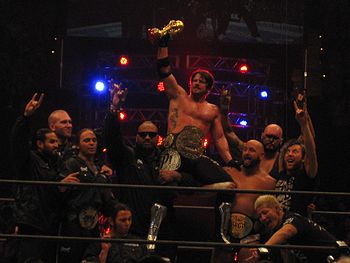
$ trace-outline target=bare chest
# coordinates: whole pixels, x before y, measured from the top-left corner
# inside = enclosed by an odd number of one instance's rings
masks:
[[[182,104],[180,101],[177,105],[177,106],[180,110],[181,114],[193,117],[197,119],[201,119],[201,120],[210,122],[214,119],[215,115],[215,111],[213,109],[212,105],[211,105],[206,102],[199,103],[188,99],[184,99]]]

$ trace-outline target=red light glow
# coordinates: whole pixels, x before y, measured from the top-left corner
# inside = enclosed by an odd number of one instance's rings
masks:
[[[249,69],[247,65],[244,64],[239,67],[239,71],[242,73],[247,73]]]
[[[208,140],[206,137],[203,142],[204,149],[205,148],[207,148],[208,144]]]
[[[124,112],[119,112],[119,119],[123,121],[127,118],[127,114]]]
[[[129,61],[127,57],[126,56],[122,56],[121,58],[120,56],[120,61],[119,59],[120,65],[125,66],[127,66],[129,63]]]
[[[161,146],[163,143],[163,138],[159,135],[158,134],[158,139],[157,146]]]
[[[158,91],[160,92],[164,92],[165,89],[164,84],[163,82],[159,82],[157,86]]]

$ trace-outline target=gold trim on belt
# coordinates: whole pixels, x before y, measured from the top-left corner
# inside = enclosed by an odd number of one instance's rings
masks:
[[[254,225],[252,219],[245,215],[240,213],[231,213],[231,224],[230,233],[233,238],[235,238],[240,239],[245,237],[252,232]]]
[[[204,134],[201,129],[198,128],[194,126],[185,126],[184,128],[178,135],[175,142],[177,151],[183,156],[190,159],[196,159],[200,157],[204,152],[204,148],[203,144]]]

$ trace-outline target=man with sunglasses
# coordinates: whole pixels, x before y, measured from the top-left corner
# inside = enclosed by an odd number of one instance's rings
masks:
[[[106,116],[104,128],[105,144],[107,148],[107,156],[116,171],[117,179],[118,183],[124,184],[145,185],[158,185],[164,183],[178,182],[181,185],[195,185],[195,181],[188,175],[169,170],[159,170],[159,163],[160,151],[157,146],[158,140],[158,128],[152,121],[145,121],[141,123],[137,130],[135,148],[125,144],[121,131],[121,125],[118,114],[118,110],[120,106],[120,102],[124,100],[126,94],[117,87],[113,91],[111,95],[111,106],[110,111]],[[164,223],[169,219],[169,212],[171,215],[171,210],[173,195],[169,195],[164,192],[159,192],[155,190],[135,189],[127,188],[129,189],[120,189],[117,194],[118,198],[121,202],[126,203],[135,213],[134,221],[131,231],[132,233],[142,237],[146,237],[151,217],[150,208],[157,202],[167,206],[168,210]]]

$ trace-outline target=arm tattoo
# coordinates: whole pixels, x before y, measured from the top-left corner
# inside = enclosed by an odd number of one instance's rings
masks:
[[[169,119],[171,123],[171,127],[173,130],[176,126],[178,117],[178,110],[179,109],[175,108],[171,111],[169,118]]]

